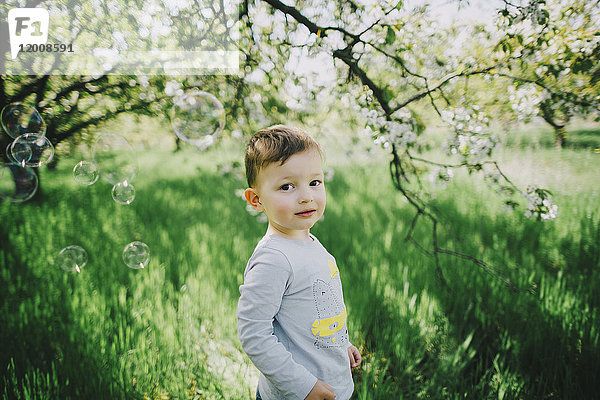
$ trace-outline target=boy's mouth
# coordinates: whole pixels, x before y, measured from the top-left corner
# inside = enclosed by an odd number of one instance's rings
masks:
[[[316,213],[316,210],[312,209],[308,210],[305,210],[301,212],[295,213],[295,215],[303,217],[309,217]]]

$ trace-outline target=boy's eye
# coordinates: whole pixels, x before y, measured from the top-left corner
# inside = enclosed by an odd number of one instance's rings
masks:
[[[310,184],[310,186],[317,186],[321,184],[322,182],[319,180],[313,180]]]
[[[290,190],[294,187],[290,184],[285,184],[280,187],[281,190],[286,191]]]

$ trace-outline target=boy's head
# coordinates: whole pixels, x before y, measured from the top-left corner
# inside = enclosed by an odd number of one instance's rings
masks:
[[[249,187],[245,192],[245,198],[252,207],[260,212],[264,211],[269,221],[268,232],[294,239],[305,240],[309,238],[309,230],[323,214],[326,203],[322,166],[322,152],[318,143],[302,130],[281,125],[276,125],[257,132],[251,139],[247,147],[245,161],[247,178]]]
[[[272,163],[284,164],[290,156],[310,149],[317,150],[322,158],[322,151],[318,143],[304,131],[298,128],[282,125],[275,125],[256,132],[250,141],[246,149],[245,158],[246,176],[249,187],[255,187],[258,175],[261,169]]]

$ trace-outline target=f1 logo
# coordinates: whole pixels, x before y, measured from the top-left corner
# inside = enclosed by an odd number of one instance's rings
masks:
[[[23,46],[36,44],[41,45],[46,44],[48,38],[49,18],[49,14],[46,9],[38,8],[15,8],[8,11],[8,17],[11,51],[11,56],[14,61]]]

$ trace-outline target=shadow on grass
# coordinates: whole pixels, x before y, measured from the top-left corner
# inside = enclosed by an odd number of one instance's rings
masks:
[[[59,183],[46,185],[42,202],[12,206],[15,210],[0,228],[2,273],[0,278],[6,290],[0,294],[0,304],[4,310],[0,335],[2,380],[6,385],[5,394],[10,398],[26,398],[28,390],[48,398],[134,398],[141,397],[126,380],[131,379],[119,366],[118,354],[126,345],[113,342],[124,338],[119,329],[133,324],[130,307],[123,308],[119,302],[129,303],[140,272],[127,269],[121,261],[122,248],[130,241],[141,240],[150,245],[152,260],[159,260],[152,266],[164,269],[165,278],[178,291],[188,275],[197,273],[203,254],[221,264],[209,270],[211,279],[219,289],[237,289],[237,276],[243,272],[244,265],[230,249],[236,248],[237,237],[233,234],[245,218],[249,225],[259,225],[245,211],[243,202],[234,198],[234,191],[240,184],[235,180],[199,171],[193,179],[161,180],[136,185],[137,197],[130,206],[118,206],[112,201],[108,184],[100,182],[90,188],[67,189]],[[44,258],[51,264],[60,247],[76,243],[88,251],[89,260],[82,276],[71,275],[39,260],[30,247],[40,239],[48,241],[48,231],[54,243],[45,243]],[[69,297],[75,289],[99,297],[107,320],[101,344],[93,344],[94,335],[81,324],[82,306],[78,310]],[[168,287],[156,288],[164,302],[172,302],[176,308],[178,299]],[[215,252],[225,254],[225,259],[215,260]],[[35,384],[32,379],[50,383]],[[108,350],[106,354],[99,354],[100,349]]]
[[[548,226],[532,221],[516,221],[511,216],[491,218],[483,209],[464,214],[458,212],[457,200],[437,201],[459,241],[440,245],[474,255],[483,257],[493,265],[521,266],[519,270],[507,270],[512,279],[522,279],[533,271],[544,280],[543,294],[515,293],[474,265],[445,255],[441,262],[452,289],[448,291],[438,284],[425,284],[424,288],[438,300],[451,327],[448,334],[453,335],[455,343],[461,343],[471,332],[475,332],[470,346],[477,352],[462,371],[448,371],[436,367],[442,360],[425,356],[419,360],[419,376],[423,376],[435,383],[429,390],[436,391],[435,386],[451,388],[470,398],[489,398],[504,392],[508,398],[544,399],[549,398],[571,399],[594,398],[597,393],[595,382],[600,366],[600,352],[597,329],[598,320],[593,304],[597,304],[599,272],[590,273],[589,265],[580,265],[590,258],[598,264],[597,247],[590,245],[598,231],[598,222],[582,217],[582,236],[568,247],[572,250],[565,258],[567,271],[560,274],[547,268],[552,265],[552,248],[556,237]],[[383,206],[385,199],[365,199],[364,204],[327,214],[327,223],[337,227],[337,231],[350,232],[365,225],[365,221],[380,228],[360,231],[361,241],[352,240],[350,234],[332,235],[326,239],[338,258],[345,257],[346,274],[351,276],[352,281],[361,283],[360,290],[370,294],[369,309],[359,315],[358,330],[365,331],[366,346],[394,358],[398,351],[385,332],[393,331],[395,323],[400,333],[406,325],[390,316],[385,300],[377,294],[380,288],[369,286],[374,257],[357,260],[348,254],[363,252],[359,246],[377,247],[382,254],[378,261],[386,260],[392,263],[386,281],[401,290],[404,283],[400,270],[407,247],[401,234],[396,236],[391,251],[383,250],[381,233],[391,224],[402,224],[405,233],[414,213],[409,207]],[[337,183],[328,187],[333,196],[342,196],[351,190],[352,183],[337,177]],[[406,376],[406,363],[392,364],[387,373],[394,379]],[[432,243],[426,227],[421,226],[415,233],[417,240],[426,247]],[[411,265],[410,268],[425,268],[431,275],[431,282],[435,281],[431,259],[423,253],[421,265]],[[354,303],[352,295],[347,295],[347,300],[355,310],[365,306]],[[391,214],[399,220],[388,221]],[[408,330],[409,335],[419,335]]]
[[[518,294],[486,281],[473,279],[473,289],[488,294],[487,299],[481,303],[479,315],[474,314],[469,318],[474,321],[480,320],[478,328],[493,334],[494,330],[507,338],[498,337],[482,349],[488,362],[493,360],[495,353],[507,354],[507,367],[527,378],[530,387],[522,389],[528,398],[543,398],[554,397],[564,399],[594,398],[596,392],[594,375],[600,370],[600,352],[597,333],[594,327],[594,315],[589,315],[590,307],[598,302],[598,243],[594,246],[589,244],[598,234],[598,221],[581,216],[581,235],[568,234],[562,238],[555,225],[506,215],[492,218],[481,209],[467,215],[457,212],[455,201],[447,200],[439,205],[461,237],[468,238],[459,244],[466,253],[478,254],[477,243],[494,250],[485,255],[496,265],[517,265],[515,280],[533,271],[545,283],[538,295]],[[457,323],[463,320],[463,312],[473,299],[466,291],[458,291],[449,296],[440,291],[440,296],[447,308],[447,315]],[[454,283],[468,287],[466,280],[474,274],[465,273],[465,268],[445,258],[449,264],[455,264],[453,274]],[[561,254],[558,261],[555,249],[558,245],[570,250]],[[588,262],[597,264],[593,273]]]
[[[19,223],[20,217],[16,217],[13,221],[4,221],[0,234],[2,246],[0,265],[0,282],[3,289],[0,293],[0,303],[2,310],[0,320],[0,346],[2,350],[0,354],[0,379],[3,389],[0,395],[11,399],[46,398],[76,399],[87,398],[107,399],[120,398],[136,399],[140,397],[129,390],[120,386],[106,367],[106,360],[98,353],[90,352],[91,345],[85,343],[86,335],[73,320],[76,310],[72,309],[67,297],[73,290],[68,279],[54,279],[31,269],[28,254],[36,249],[22,247],[22,243],[15,243],[6,228],[10,222]],[[50,286],[48,280],[54,281]]]
[[[152,182],[151,186],[160,188],[160,191],[148,191],[146,196],[135,199],[138,203],[135,210],[138,220],[143,221],[144,230],[160,253],[161,263],[166,266],[167,278],[177,290],[184,284],[187,276],[197,273],[199,268],[203,269],[221,289],[227,289],[235,296],[239,295],[237,288],[246,263],[258,239],[267,227],[246,212],[245,201],[235,195],[235,190],[243,187],[243,183],[232,177],[225,177],[200,171],[191,179],[163,180]],[[168,232],[168,238],[157,237],[159,231]]]

